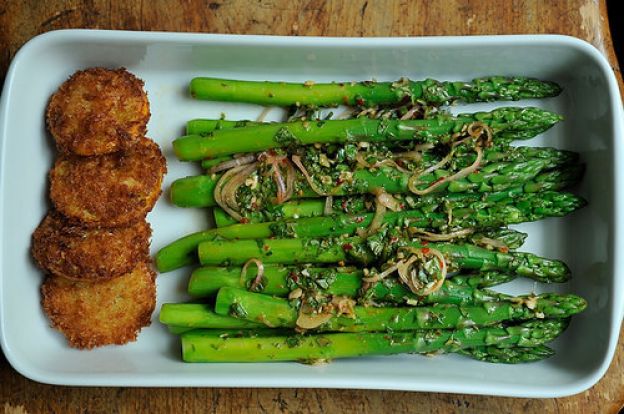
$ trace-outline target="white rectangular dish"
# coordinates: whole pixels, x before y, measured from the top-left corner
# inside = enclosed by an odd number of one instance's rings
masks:
[[[443,37],[421,38],[301,38],[71,30],[47,33],[28,42],[14,58],[6,79],[0,106],[0,342],[7,358],[19,373],[40,382],[70,385],[138,386],[299,387],[366,388],[486,394],[525,397],[554,397],[575,394],[592,386],[604,374],[613,357],[624,310],[624,277],[622,257],[622,197],[624,128],[622,118],[622,106],[615,78],[607,61],[595,48],[577,39],[561,36]],[[463,80],[489,75],[522,75],[557,81],[565,88],[561,96],[545,100],[463,106],[453,109],[461,112],[507,105],[534,105],[561,112],[567,120],[529,144],[554,146],[580,152],[588,171],[577,192],[589,200],[589,206],[565,219],[552,219],[517,227],[530,233],[525,250],[567,261],[573,272],[572,282],[559,286],[546,286],[545,291],[575,292],[589,300],[588,309],[574,319],[569,329],[554,344],[558,355],[540,363],[514,366],[487,364],[452,355],[429,358],[413,355],[343,360],[319,367],[290,363],[254,364],[186,364],[180,361],[179,340],[158,323],[156,310],[151,327],[144,329],[136,343],[81,352],[68,347],[62,335],[51,328],[41,309],[39,287],[43,277],[30,258],[30,237],[47,210],[47,173],[55,157],[53,143],[45,128],[44,113],[50,95],[74,71],[92,66],[125,67],[146,82],[152,114],[147,133],[161,145],[168,161],[169,172],[165,180],[164,195],[173,179],[199,173],[198,166],[177,162],[171,150],[171,139],[183,134],[184,122],[195,117],[219,117],[223,112],[231,119],[256,119],[262,108],[250,105],[193,101],[185,91],[191,77],[203,75],[238,79],[304,81],[396,80],[400,77]],[[176,208],[164,196],[148,217],[153,229],[152,253],[178,237],[208,226],[207,211]],[[189,268],[158,276],[158,304],[184,300]],[[532,291],[533,282],[518,280],[504,289],[511,292]]]

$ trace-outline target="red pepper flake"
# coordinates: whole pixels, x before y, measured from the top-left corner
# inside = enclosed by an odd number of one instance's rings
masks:
[[[341,207],[346,213],[347,209],[347,201],[343,199],[341,203]]]
[[[267,151],[268,155],[272,156],[276,156],[277,155],[275,151],[272,149],[271,149]]]
[[[422,240],[421,243],[423,246],[427,246],[429,243],[430,242],[426,240]]]
[[[292,272],[290,274],[290,278],[296,283],[298,283],[299,279],[298,275],[296,273]]]
[[[501,253],[505,253],[505,254],[509,252],[509,249],[507,247],[503,246],[504,247],[500,247],[499,250]]]
[[[345,181],[339,177],[336,180],[336,185],[340,185]]]
[[[346,243],[342,245],[343,250],[348,251],[353,249],[353,245],[349,243]]]
[[[421,249],[421,250],[423,254],[428,254],[430,253],[430,249],[426,247],[424,248]]]
[[[405,205],[404,203],[400,203],[399,206],[400,209],[403,210],[405,209]]]
[[[363,222],[365,218],[362,216],[357,216],[359,217],[355,217],[354,221],[357,223],[361,223]]]
[[[249,223],[249,219],[245,217],[241,218],[240,222],[241,224],[245,224]]]
[[[440,269],[444,269],[445,264],[442,260],[438,259],[439,263],[439,265]]]
[[[365,102],[364,99],[360,98],[357,98],[356,101],[357,105],[362,106],[366,103]]]
[[[428,187],[431,187],[439,183],[444,181],[446,179],[443,177],[441,177],[439,178],[430,184]]]
[[[398,242],[398,237],[394,236],[392,237],[391,237],[389,241],[390,243],[394,243]]]

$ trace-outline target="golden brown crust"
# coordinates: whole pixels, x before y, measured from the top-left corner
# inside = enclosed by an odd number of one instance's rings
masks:
[[[98,283],[77,282],[57,277],[48,277],[41,287],[43,308],[54,327],[63,333],[72,347],[87,349],[112,344],[121,345],[135,340],[141,328],[149,325],[156,301],[156,291],[155,274],[146,262],[141,262],[133,271],[122,276]]]
[[[38,265],[49,273],[75,280],[95,281],[108,279],[128,273],[141,261],[149,255],[149,241],[151,234],[151,228],[145,220],[141,220],[131,226],[112,228],[94,228],[90,229],[68,223],[61,215],[55,212],[50,212],[45,218],[33,234],[32,254]]]
[[[136,145],[124,153],[118,153],[95,157],[81,157],[63,156],[59,157],[50,173],[50,196],[57,210],[72,222],[88,227],[114,227],[127,225],[143,218],[153,207],[161,192],[162,178],[166,171],[166,163],[158,145],[148,138],[141,138]]]
[[[100,155],[128,149],[146,134],[146,126],[150,117],[149,102],[143,87],[143,82],[123,68],[113,70],[102,68],[90,68],[75,73],[65,82],[60,87],[50,100],[46,115],[48,127],[56,142],[59,151],[85,156]]]

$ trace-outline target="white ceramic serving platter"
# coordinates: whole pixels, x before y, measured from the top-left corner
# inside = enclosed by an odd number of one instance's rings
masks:
[[[47,33],[32,40],[15,56],[6,79],[1,101],[0,240],[0,339],[5,356],[20,373],[40,382],[71,385],[149,386],[302,387],[365,388],[470,393],[530,397],[552,397],[577,393],[593,385],[605,372],[613,356],[624,309],[621,236],[622,184],[622,107],[615,79],[607,62],[595,48],[579,40],[560,36],[441,37],[423,38],[301,38],[70,30]],[[144,80],[152,108],[148,134],[161,145],[169,163],[164,195],[173,179],[200,172],[197,166],[178,162],[172,154],[171,140],[182,134],[185,121],[197,117],[219,117],[222,112],[230,119],[254,119],[262,112],[258,106],[193,101],[185,91],[190,78],[201,75],[257,80],[317,81],[394,80],[400,77],[464,80],[487,75],[522,75],[554,80],[566,88],[561,96],[553,99],[521,102],[562,112],[567,120],[530,143],[578,150],[587,166],[587,175],[577,191],[588,199],[591,205],[569,217],[517,226],[531,234],[524,250],[567,261],[573,271],[574,280],[564,285],[542,287],[524,279],[504,287],[508,292],[551,291],[576,292],[589,300],[587,312],[575,317],[568,331],[554,343],[558,355],[544,362],[515,366],[487,364],[452,355],[431,358],[415,355],[363,358],[337,361],[320,367],[290,363],[254,364],[185,364],[180,360],[179,342],[157,322],[158,310],[136,343],[87,351],[70,349],[61,334],[50,328],[40,306],[39,288],[42,277],[29,256],[31,234],[49,207],[47,173],[55,156],[52,140],[45,130],[44,111],[50,95],[74,71],[92,66],[125,67]],[[209,226],[208,211],[174,208],[164,196],[148,217],[154,230],[152,253],[180,236]],[[184,300],[189,268],[158,277],[158,304]],[[493,103],[458,107],[454,111],[491,110]],[[275,119],[281,114],[277,110],[269,115]]]

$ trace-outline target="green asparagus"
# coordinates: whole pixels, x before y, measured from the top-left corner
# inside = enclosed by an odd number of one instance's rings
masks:
[[[527,363],[540,361],[553,356],[555,351],[544,345],[539,345],[532,347],[518,347],[518,346],[503,348],[496,346],[479,346],[471,348],[464,348],[445,351],[462,355],[483,362],[511,364]],[[241,338],[274,337],[280,334],[274,329],[256,329],[252,331],[222,330],[199,330],[195,333],[210,333],[212,337],[220,336],[224,338]],[[173,326],[169,326],[169,331],[175,335],[181,335],[190,332],[194,328],[182,328]],[[292,342],[296,341],[299,337],[295,336],[291,333],[286,333]],[[436,354],[444,352],[442,350],[437,350]],[[425,354],[432,354],[428,352]]]
[[[244,81],[202,77],[194,78],[190,83],[190,94],[197,99],[219,101],[247,102],[261,105],[284,106],[300,105],[327,106],[349,105],[356,106],[395,105],[407,100],[438,104],[447,104],[457,100],[465,102],[479,102],[499,100],[513,100],[550,97],[558,95],[562,89],[555,83],[523,77],[509,77],[494,76],[474,79],[470,82],[442,82],[432,79],[413,81],[403,78],[396,82],[377,82],[373,81],[334,83],[317,83],[311,82],[299,83]]]
[[[467,241],[478,246],[502,249],[516,250],[522,246],[529,234],[505,227],[498,227],[500,228],[487,229],[474,233],[466,238]]]
[[[217,330],[193,330],[182,335],[182,354],[184,362],[249,362],[330,360],[338,358],[406,353],[455,352],[460,349],[472,347],[493,346],[498,348],[521,347],[536,347],[552,341],[566,329],[568,321],[562,319],[525,322],[519,325],[504,327],[487,327],[479,329],[467,328],[456,330],[437,330],[415,331],[400,333],[341,333],[306,335],[284,334],[278,331],[273,333],[265,331],[241,335],[238,331],[225,332]]]
[[[471,287],[477,289],[484,289],[507,283],[515,279],[517,276],[513,274],[493,271],[487,271],[473,274],[461,274],[454,276],[448,279],[455,285],[460,287],[465,286]]]
[[[185,362],[323,361],[344,357],[406,353],[455,353],[481,361],[511,364],[543,360],[555,354],[546,344],[566,329],[570,317],[586,309],[587,301],[573,294],[508,295],[487,289],[522,276],[546,283],[567,281],[571,274],[565,263],[518,251],[527,235],[504,226],[563,215],[582,207],[586,201],[569,193],[555,192],[577,183],[584,172],[576,153],[549,148],[513,147],[512,140],[529,139],[557,124],[563,117],[540,108],[499,108],[489,112],[454,115],[436,106],[456,101],[473,102],[555,96],[561,91],[557,84],[524,78],[489,77],[465,82],[412,81],[333,84],[234,81],[210,78],[193,78],[189,90],[198,99],[236,101],[289,107],[288,123],[197,119],[187,122],[187,135],[173,141],[174,153],[182,161],[200,161],[208,174],[176,180],[171,187],[172,203],[185,207],[213,207],[217,228],[188,235],[159,250],[156,265],[163,272],[198,261],[203,266],[192,273],[187,292],[195,299],[210,303],[167,303],[161,307],[160,320],[173,334],[180,335]],[[331,121],[332,115],[321,116],[320,107],[348,104],[358,117]]]
[[[239,153],[259,152],[275,148],[327,143],[372,142],[389,142],[406,140],[423,143],[447,143],[454,139],[452,135],[460,132],[469,125],[477,122],[490,127],[493,131],[495,139],[507,140],[532,138],[550,128],[562,119],[560,115],[537,108],[500,108],[490,112],[481,112],[473,114],[462,114],[454,117],[444,114],[432,119],[418,120],[377,120],[365,118],[327,121],[278,123],[240,128],[228,128],[213,131],[212,136],[188,135],[174,140],[173,144],[176,155],[181,161],[198,161],[204,159]]]
[[[567,281],[571,273],[563,262],[544,258],[528,253],[515,252],[505,253],[492,251],[469,244],[429,243],[390,236],[388,237],[371,237],[367,240],[358,237],[331,239],[269,239],[247,240],[220,240],[200,242],[198,249],[198,254],[201,265],[241,265],[253,258],[258,259],[265,263],[297,264],[302,263],[335,263],[344,262],[366,264],[395,257],[399,249],[418,249],[426,251],[438,251],[445,256],[448,268],[454,270],[470,270],[511,272],[546,283]]]
[[[248,120],[234,121],[218,119],[194,119],[187,122],[186,127],[186,135],[200,135],[204,136],[209,134],[216,130],[260,125],[264,123],[250,121]]]
[[[440,303],[453,304],[466,304],[499,300],[507,300],[509,296],[486,290],[471,287],[469,283],[480,284],[475,279],[481,277],[477,275],[466,277],[459,276],[445,280],[440,289],[424,297],[419,297],[412,292],[396,278],[389,278],[375,283],[363,290],[363,272],[359,270],[335,268],[301,268],[266,265],[259,281],[255,283],[257,269],[245,271],[245,277],[241,277],[242,272],[241,268],[201,267],[193,271],[188,286],[188,294],[197,298],[215,295],[220,288],[225,287],[243,288],[279,297],[285,297],[298,289],[303,292],[317,292],[321,294],[356,298],[361,296],[380,302],[407,303],[411,305]],[[510,280],[510,276],[505,274],[489,274],[489,278],[480,283],[491,284],[498,278],[497,284]]]
[[[456,353],[481,361],[493,363],[516,364],[520,363],[537,362],[551,357],[555,354],[554,350],[544,345],[540,345],[535,347],[522,347],[500,348],[496,346],[487,346],[459,349]]]
[[[496,192],[511,191],[519,193],[524,192],[557,191],[577,183],[583,174],[584,165],[576,164],[553,170],[545,170],[545,162],[537,158],[524,162],[501,165],[497,163],[496,167],[502,167],[492,172],[487,167],[464,178],[452,180],[437,186],[431,194],[439,194],[445,191],[454,193],[463,192]],[[332,186],[328,189],[327,195],[339,196],[365,194],[371,193],[380,188],[391,194],[410,194],[409,183],[413,174],[401,172],[389,167],[382,167],[374,172],[367,169],[356,170],[352,175],[352,180]],[[214,193],[220,176],[199,175],[182,178],[173,182],[171,188],[171,202],[180,207],[211,207],[216,205]],[[444,177],[452,174],[446,170],[440,169],[432,173],[421,175],[417,189],[424,190],[435,184]],[[319,194],[312,190],[303,177],[297,174],[296,185],[301,189],[293,194],[293,198],[318,198]],[[266,193],[248,191],[250,196],[255,196],[261,199],[275,198],[274,192]],[[237,194],[237,199],[241,196]]]
[[[486,197],[485,201],[481,201],[480,196],[472,194],[447,198],[445,203],[427,205],[421,210],[409,210],[385,213],[381,222],[391,226],[414,227],[428,229],[454,230],[460,228],[478,229],[536,220],[546,217],[565,215],[583,206],[585,200],[568,193],[547,192],[539,195],[523,195],[516,198],[502,198],[507,194],[493,194]],[[358,229],[365,229],[373,223],[374,213],[353,216],[341,214],[330,216],[311,217],[288,221],[233,225],[191,234],[166,246],[156,254],[156,265],[162,273],[194,262],[196,255],[195,251],[199,243],[220,237],[230,239],[250,239],[274,236],[320,237],[352,234]]]
[[[180,335],[183,333],[188,332],[194,329],[194,328],[183,327],[179,327],[171,325],[168,325],[167,328],[170,333],[174,335]]]
[[[160,322],[166,325],[187,329],[201,328],[222,329],[252,329],[264,327],[262,324],[222,315],[218,315],[211,310],[212,306],[198,303],[194,304],[164,303],[161,308],[159,318]]]
[[[572,152],[555,150],[551,148],[509,147],[508,149],[500,148],[487,148],[480,166],[482,175],[502,173],[511,173],[510,163],[514,163],[517,169],[523,170],[523,163],[536,159],[543,163],[542,169],[551,169],[571,166],[577,162],[578,154]],[[272,221],[278,218],[306,217],[321,215],[325,212],[325,204],[323,200],[294,200],[278,204],[272,204],[276,189],[272,182],[264,185],[265,178],[259,175],[258,190],[253,191],[257,204],[263,200],[262,207],[252,211],[243,208],[241,214],[251,222],[264,221]],[[371,205],[370,197],[360,197],[338,198],[334,200],[332,210],[347,213],[360,213],[365,210],[370,210],[366,205]],[[205,199],[209,194],[194,197],[192,187],[184,189],[176,183],[173,190],[173,203],[191,207]],[[475,160],[475,154],[471,153],[464,156],[451,158],[448,171],[456,172],[471,165]],[[306,158],[301,162],[310,171],[314,171],[315,164],[318,168],[318,161],[323,155],[312,156],[306,150]],[[220,208],[214,211],[218,227],[233,223],[233,219],[228,217]],[[318,179],[325,175],[326,171],[315,173],[312,177],[317,188],[322,188],[329,193],[337,189],[323,185],[324,178]],[[298,175],[297,180],[298,191],[302,191],[304,196],[315,195],[310,193],[307,182],[302,175]],[[406,198],[406,203],[411,207],[422,203],[421,199],[427,200],[427,196]],[[343,171],[346,167],[353,171],[359,168],[357,164],[353,165],[340,164],[332,167],[335,171]],[[183,183],[198,185],[206,179],[185,179]],[[440,161],[441,157],[437,154],[432,164],[422,163],[418,168],[426,168]],[[479,174],[474,174],[467,177],[467,181],[478,181]],[[333,183],[340,179],[340,173],[330,175]],[[370,175],[364,176],[360,173],[356,173],[356,179],[370,179]],[[208,190],[214,189],[213,185],[207,184]],[[520,178],[509,175],[508,179]],[[430,177],[439,178],[439,173]],[[424,182],[431,180],[423,177]],[[429,152],[423,153],[423,159]],[[209,198],[207,203],[213,203]],[[200,187],[200,191],[205,191]]]
[[[440,304],[424,307],[377,307],[353,306],[351,313],[337,314],[331,308],[323,313],[313,310],[309,313],[302,312],[288,300],[235,288],[224,287],[216,294],[215,313],[225,316],[231,316],[254,322],[261,323],[271,328],[298,328],[329,332],[349,332],[400,331],[420,329],[461,329],[465,327],[484,326],[505,322],[550,318],[566,318],[583,311],[588,306],[584,299],[575,295],[542,294],[535,296],[516,297],[517,301],[503,301],[483,302],[476,305],[462,305]]]
[[[483,150],[482,166],[492,162],[515,162],[526,161],[532,158],[537,158],[550,161],[546,168],[553,168],[573,163],[578,161],[578,153],[547,147],[530,147],[524,146],[514,147],[507,144],[499,144],[488,147]],[[377,147],[369,147],[365,153],[367,157],[378,155],[373,158],[399,158],[411,148],[393,148],[384,144]],[[457,153],[450,162],[457,168],[465,168],[474,162],[476,156],[473,151],[456,151]],[[418,161],[417,168],[422,169],[432,166],[441,160],[442,156],[434,151],[423,151],[421,157]],[[222,157],[203,160],[201,164],[204,169],[209,170],[223,163],[235,160],[231,155]],[[328,151],[322,145],[321,148],[307,147],[305,155],[316,160]],[[305,158],[303,164],[306,165]]]

